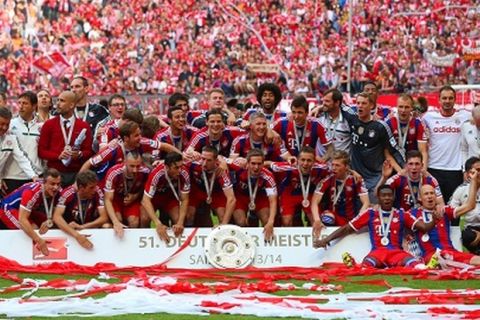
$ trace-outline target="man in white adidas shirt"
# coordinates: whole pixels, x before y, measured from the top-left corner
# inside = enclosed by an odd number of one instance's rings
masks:
[[[0,107],[0,177],[4,176],[3,170],[8,159],[12,157],[17,162],[19,166],[29,179],[35,180],[38,178],[37,174],[34,170],[32,164],[24,152],[20,149],[18,140],[16,136],[7,132],[9,128],[10,122],[13,114],[5,107]],[[0,198],[5,191],[4,183],[0,180]]]
[[[437,110],[427,111],[424,115],[423,119],[428,128],[429,135],[428,170],[437,180],[445,200],[449,200],[456,187],[463,183],[462,162],[462,156],[460,151],[461,133],[461,125],[466,121],[470,119],[470,113],[464,110],[456,110],[454,109],[456,95],[455,90],[450,86],[445,86],[440,89],[440,99],[441,109]]]
[[[36,115],[37,101],[37,94],[31,91],[27,91],[19,95],[18,101],[19,107],[19,112],[18,116],[12,119],[10,123],[9,132],[17,137],[20,149],[23,151],[32,164],[35,171],[39,173],[43,172],[43,164],[41,160],[38,156],[38,142],[40,135],[41,123]],[[26,183],[31,182],[31,178],[22,169],[17,161],[11,156],[7,161],[3,172],[4,176],[3,180],[7,188],[7,193],[9,193]]]

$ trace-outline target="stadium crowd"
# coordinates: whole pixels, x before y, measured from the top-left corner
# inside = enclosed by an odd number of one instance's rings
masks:
[[[311,227],[316,246],[323,247],[332,239],[368,226],[373,250],[364,260],[365,265],[377,267],[400,265],[424,267],[420,260],[403,249],[404,236],[411,232],[416,238],[417,249],[412,251],[428,261],[439,254],[465,264],[480,264],[479,250],[480,234],[480,206],[477,201],[480,160],[479,156],[480,106],[470,112],[455,109],[455,90],[448,85],[439,89],[440,109],[427,111],[421,114],[413,109],[414,101],[409,94],[399,95],[396,112],[377,104],[379,89],[375,82],[366,82],[353,107],[345,104],[341,92],[333,87],[324,92],[322,105],[311,110],[304,95],[294,95],[289,114],[277,109],[282,97],[281,87],[273,83],[262,83],[256,93],[257,103],[241,114],[233,101],[226,102],[224,91],[216,87],[208,92],[209,111],[203,112],[189,109],[187,94],[175,93],[169,97],[169,107],[166,116],[144,115],[140,110],[128,106],[123,95],[110,95],[107,107],[89,102],[89,81],[80,75],[70,81],[70,89],[60,92],[54,107],[48,90],[26,91],[18,96],[19,112],[14,119],[8,107],[0,107],[0,183],[2,198],[0,205],[0,229],[22,229],[46,256],[50,252],[43,236],[50,228],[59,228],[75,238],[83,248],[91,249],[94,245],[81,231],[90,228],[113,228],[117,236],[124,237],[124,229],[154,226],[160,238],[168,243],[171,237],[166,230],[172,228],[174,236],[181,236],[185,227],[213,225],[212,213],[216,216],[215,223],[263,227],[266,241],[271,239],[276,227],[302,226],[305,219]],[[462,242],[472,253],[455,251],[450,238],[450,225],[463,216]],[[338,230],[326,238],[319,239],[324,226],[341,226]]]
[[[215,87],[221,87],[227,96],[243,95],[255,92],[257,84],[266,80],[277,81],[285,95],[301,94],[315,96],[332,87],[344,90],[347,84],[348,1],[235,0],[197,1],[105,1],[51,0],[41,1],[7,0],[0,3],[0,25],[3,31],[0,36],[0,91],[15,96],[26,90],[46,88],[56,96],[69,86],[71,76],[81,74],[92,80],[91,95],[118,94],[170,94],[179,91],[189,94],[204,93]],[[479,11],[475,0],[382,1],[374,0],[361,0],[353,2],[353,50],[351,90],[353,94],[360,92],[366,80],[379,82],[381,91],[401,93],[437,89],[446,84],[477,83],[479,78],[478,64],[462,60],[458,54],[451,64],[441,66],[426,57],[440,58],[460,53],[462,41],[479,37]],[[42,73],[33,67],[36,60],[52,52],[60,52],[69,66],[63,73]],[[266,63],[279,64],[280,72],[272,74],[251,72],[248,63]]]

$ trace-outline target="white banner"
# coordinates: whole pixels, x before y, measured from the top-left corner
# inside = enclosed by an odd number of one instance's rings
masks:
[[[452,54],[444,56],[437,56],[427,52],[426,51],[425,56],[426,60],[431,64],[435,66],[444,67],[450,67],[454,65],[455,59],[459,56],[456,54]]]
[[[279,65],[277,64],[269,64],[251,63],[247,63],[247,67],[249,70],[250,71],[256,73],[278,73],[280,69]]]
[[[44,256],[32,245],[32,241],[21,230],[10,230],[0,231],[0,255],[26,265],[55,262],[72,262],[83,265],[92,266],[98,262],[112,263],[119,267],[136,266],[148,266],[163,263],[179,249],[194,229],[185,229],[183,236],[179,238],[171,237],[169,245],[162,242],[157,235],[154,229],[127,229],[122,240],[116,237],[112,229],[93,229],[80,232],[88,235],[95,247],[91,250],[87,250],[79,246],[76,240],[59,230],[52,230],[43,236],[49,243],[50,256]],[[318,267],[324,262],[341,262],[343,252],[349,252],[360,263],[365,256],[371,250],[368,233],[363,233],[350,235],[338,241],[327,249],[313,249],[312,244],[311,228],[276,228],[274,240],[270,243],[264,243],[263,228],[244,228],[252,236],[257,247],[253,266],[262,268],[296,266],[301,267]],[[205,241],[211,229],[207,228],[200,228],[188,246],[166,264],[167,267],[174,268],[199,269],[212,268],[208,263],[204,251]],[[451,229],[451,236],[455,247],[461,250],[460,231],[457,226]],[[337,228],[327,228],[322,235],[328,235]]]

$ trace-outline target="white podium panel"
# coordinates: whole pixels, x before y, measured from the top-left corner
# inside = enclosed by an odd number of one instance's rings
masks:
[[[78,264],[90,266],[100,262],[112,263],[119,267],[136,266],[147,266],[165,263],[165,267],[174,268],[199,269],[212,268],[207,261],[204,251],[205,241],[211,229],[207,228],[191,229],[185,229],[183,236],[176,238],[171,234],[170,243],[166,244],[160,240],[154,229],[127,229],[123,238],[117,238],[112,229],[93,229],[80,232],[88,235],[95,247],[91,250],[87,250],[81,247],[75,239],[58,230],[50,230],[42,237],[49,242],[50,255],[44,257],[33,245],[31,240],[20,230],[12,230],[0,231],[0,255],[25,265],[31,265],[54,262],[73,262]],[[359,263],[370,250],[370,244],[367,232],[350,235],[333,243],[328,249],[314,249],[312,245],[311,228],[274,228],[275,236],[271,243],[264,242],[262,228],[245,228],[256,244],[256,255],[253,266],[260,268],[297,266],[298,267],[317,267],[326,262],[342,262],[341,254],[348,251]],[[451,229],[451,236],[456,248],[461,250],[460,231],[457,227]],[[193,232],[195,233],[190,242],[183,249],[179,251]],[[322,235],[328,235],[337,228],[327,228]]]

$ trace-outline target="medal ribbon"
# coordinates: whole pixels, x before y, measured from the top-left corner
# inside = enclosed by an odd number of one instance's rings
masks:
[[[338,181],[335,178],[335,186],[333,191],[334,191],[333,207],[335,207],[338,201],[340,196],[343,191],[346,181],[348,177],[348,175],[342,182],[340,186],[337,191],[336,181]]]
[[[381,226],[382,236],[386,238],[388,238],[388,235],[390,230],[391,224],[393,217],[393,211],[387,212],[389,213],[389,217],[386,226],[384,223],[382,210],[377,211],[379,212]]]
[[[44,186],[42,184],[42,195],[45,211],[46,209],[47,220],[51,220],[52,218],[53,209],[54,205],[54,199],[55,195],[53,196],[49,207],[47,199],[45,192]]]
[[[124,167],[123,174],[124,192],[124,196],[127,196],[129,194],[135,183],[135,180],[133,179],[132,183],[129,188],[128,186],[128,182],[126,170],[126,167]]]
[[[302,173],[300,169],[298,169],[300,180],[301,190],[302,192],[303,200],[308,200],[308,193],[310,189],[311,179],[311,175],[308,175],[308,179],[306,185],[304,183],[304,178]]]
[[[89,105],[87,102],[85,109],[83,117],[81,117],[83,121],[86,121],[88,115],[89,109]],[[80,118],[77,113],[76,109],[74,109],[74,111],[75,117]]]
[[[175,188],[167,172],[165,172],[165,177],[169,185],[169,186],[178,202],[181,203],[181,201],[179,197],[179,191],[178,194],[176,189],[175,191]],[[181,184],[177,181],[178,182],[178,186]]]
[[[169,128],[170,132],[170,138],[172,143],[177,149],[182,150],[183,146],[183,138],[182,134],[179,136],[180,140],[178,144],[175,142],[175,138],[179,138],[173,135],[171,128]]]
[[[77,193],[78,208],[80,220],[82,225],[85,223],[86,214],[88,209],[89,203],[90,202],[89,200],[87,201],[86,210],[84,211],[83,209],[81,200]]]
[[[62,122],[60,125],[61,129],[65,144],[65,146],[70,146],[70,143],[72,138],[75,122],[75,118],[73,121],[69,121],[71,122],[71,126],[70,126],[68,135],[67,135],[64,123],[64,121],[68,119],[61,120],[63,119],[61,117],[60,120]]]
[[[207,194],[207,197],[211,199],[215,178],[215,171],[212,173],[210,183],[208,182],[208,178],[205,171],[202,170],[202,176]]]
[[[407,175],[407,182],[414,206],[414,207],[418,207],[418,194],[420,191],[422,186],[422,182],[423,178],[421,174],[420,176],[418,190],[416,194],[413,192],[413,188],[409,177]]]
[[[306,122],[302,130],[301,129],[302,133],[301,141],[298,135],[297,127],[294,122],[293,126],[294,126],[295,141],[297,145],[297,150],[299,153],[303,145],[305,139],[305,135],[307,124],[307,122]]]
[[[259,178],[257,178],[254,190],[252,193],[251,178],[250,173],[248,173],[248,186],[250,202],[251,203],[255,201],[256,196],[258,189],[258,182]]]
[[[403,132],[401,127],[401,123],[397,114],[396,118],[398,126],[398,143],[401,149],[404,151],[406,150],[406,142],[408,134],[408,129],[410,121],[410,117],[408,120],[405,129],[405,133]]]

